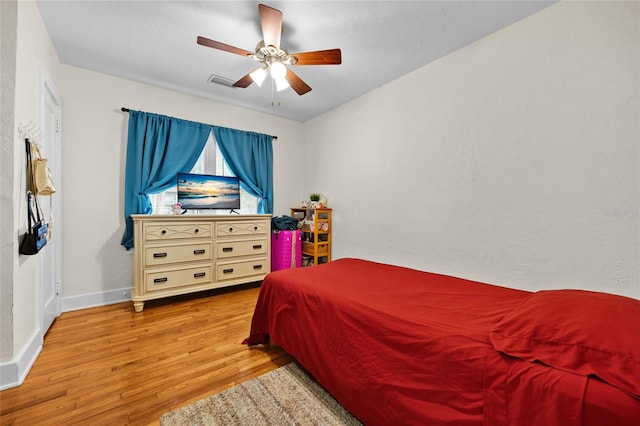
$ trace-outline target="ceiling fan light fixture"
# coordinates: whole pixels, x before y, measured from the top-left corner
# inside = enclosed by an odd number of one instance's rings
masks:
[[[285,66],[280,62],[273,62],[270,66],[270,74],[274,80],[278,81],[279,80],[283,80],[287,73],[287,70]]]
[[[277,91],[281,91],[286,89],[290,87],[290,85],[288,81],[283,77],[281,78],[274,78],[274,80],[276,84],[276,89]]]
[[[261,87],[264,81],[267,76],[267,72],[266,72],[265,68],[259,68],[250,73],[250,75],[251,79],[259,86]]]
[[[278,10],[262,4],[258,4],[258,8],[263,38],[257,45],[254,52],[249,51],[201,36],[196,37],[197,44],[219,50],[242,56],[261,63],[260,68],[245,75],[231,86],[236,87],[247,88],[254,82],[260,87],[268,74],[272,76],[272,90],[274,81],[278,91],[291,87],[299,95],[304,95],[313,89],[291,70],[286,66],[301,65],[329,65],[342,63],[341,49],[302,52],[290,54],[281,42],[283,28],[282,23],[282,12]]]

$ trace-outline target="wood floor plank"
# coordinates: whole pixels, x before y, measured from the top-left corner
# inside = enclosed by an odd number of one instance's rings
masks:
[[[135,313],[130,302],[64,313],[56,320],[45,338],[42,351],[22,386],[0,392],[0,425],[30,425],[89,424],[112,425],[157,425],[162,414],[204,398],[291,362],[292,358],[279,347],[248,348],[240,343],[248,334],[252,315],[259,289],[254,285],[146,302],[144,312]]]

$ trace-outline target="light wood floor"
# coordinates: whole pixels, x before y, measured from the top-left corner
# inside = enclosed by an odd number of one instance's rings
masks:
[[[161,415],[174,409],[191,403],[291,362],[292,358],[278,347],[250,348],[240,343],[248,334],[252,315],[259,289],[256,285],[236,290],[226,290],[147,302],[143,312],[135,313],[131,302],[65,313],[56,320],[46,336],[41,354],[21,386],[0,392],[0,419],[2,425],[22,424],[35,425],[140,425],[157,424]]]

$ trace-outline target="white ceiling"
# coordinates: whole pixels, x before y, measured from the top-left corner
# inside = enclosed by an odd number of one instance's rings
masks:
[[[196,38],[201,36],[251,51],[262,38],[256,1],[156,1],[38,0],[37,4],[60,59],[63,63],[191,94],[302,122],[317,116],[548,6],[552,2],[540,1],[263,1],[267,5],[283,12],[282,46],[290,53],[337,48],[342,49],[342,65],[297,66],[291,69],[314,89],[301,97],[290,89],[275,94],[280,106],[272,107],[272,90],[268,80],[261,88],[254,84],[245,89],[228,87],[206,81],[213,73],[235,82],[256,67],[256,62],[241,56],[197,45]],[[122,106],[138,109],[136,104]]]

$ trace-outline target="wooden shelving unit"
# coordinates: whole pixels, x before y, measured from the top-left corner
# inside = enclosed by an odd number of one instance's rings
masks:
[[[301,224],[302,238],[303,245],[302,250],[302,265],[305,266],[317,265],[331,261],[331,237],[332,225],[331,220],[332,210],[328,208],[291,208],[291,216],[298,220]]]

